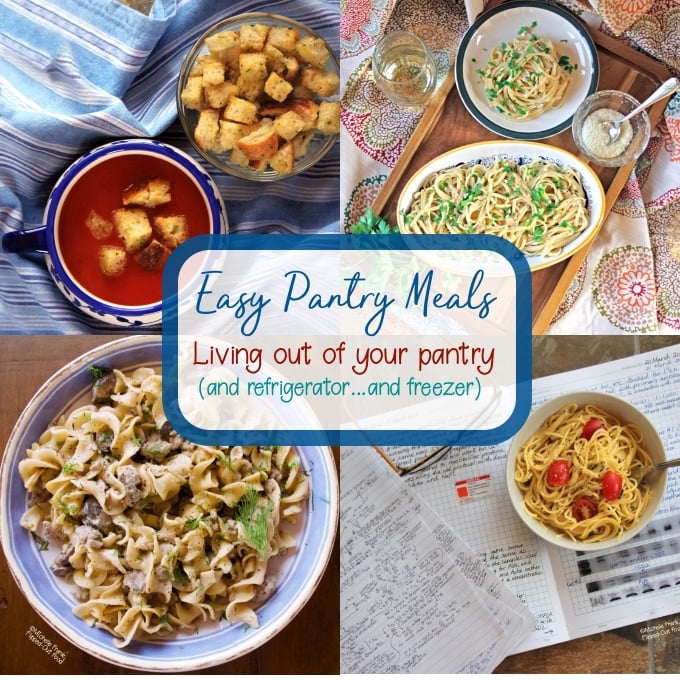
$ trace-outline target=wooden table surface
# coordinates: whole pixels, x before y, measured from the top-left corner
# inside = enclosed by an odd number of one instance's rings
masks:
[[[330,563],[319,586],[304,608],[283,631],[254,652],[231,662],[197,671],[201,673],[259,674],[339,674],[339,541],[336,541]],[[7,565],[4,555],[0,554],[0,671],[6,674],[104,674],[135,673],[82,652],[54,630],[33,610],[17,587]],[[1,341],[0,378],[2,397],[0,404],[0,450],[3,454],[11,430],[24,407],[43,382],[71,359],[113,338],[86,336],[3,336]],[[50,643],[51,654],[44,651],[46,638]],[[35,642],[42,638],[42,647]]]

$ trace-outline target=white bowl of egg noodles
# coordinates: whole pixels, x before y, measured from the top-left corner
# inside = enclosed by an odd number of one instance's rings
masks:
[[[397,205],[397,221],[400,232],[411,234],[489,234],[505,238],[524,254],[531,270],[536,271],[568,258],[591,242],[602,224],[605,212],[605,194],[601,182],[589,165],[567,151],[538,142],[498,140],[471,144],[448,151],[432,159],[413,174],[402,190]]]
[[[665,491],[666,471],[656,471],[640,483],[643,472],[648,465],[666,460],[664,445],[653,425],[642,412],[625,400],[607,393],[583,391],[565,394],[547,401],[533,411],[511,442],[506,463],[506,480],[511,501],[520,518],[536,535],[557,546],[583,551],[602,550],[616,546],[638,535],[656,513]]]
[[[120,666],[144,672],[188,672],[225,663],[251,652],[282,631],[309,600],[326,570],[334,541],[339,511],[337,471],[329,448],[317,446],[229,447],[198,447],[181,438],[164,419],[161,392],[161,339],[153,335],[120,338],[97,347],[64,366],[45,382],[25,408],[10,435],[0,469],[0,540],[11,572],[28,603],[56,631],[87,654]],[[287,503],[295,494],[276,493],[274,467],[286,477],[301,470],[295,507]],[[273,522],[262,546],[253,534],[258,518]],[[241,471],[244,494],[233,507],[227,497]],[[239,605],[231,596],[230,588],[240,590]],[[94,601],[100,586],[109,591]],[[294,512],[294,525],[284,507]],[[267,482],[252,476],[267,474]]]

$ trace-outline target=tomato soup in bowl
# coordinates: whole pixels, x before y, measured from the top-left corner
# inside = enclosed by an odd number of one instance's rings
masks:
[[[188,239],[200,235],[227,232],[227,218],[219,192],[212,179],[191,157],[178,149],[156,141],[140,139],[113,142],[94,149],[79,159],[64,172],[53,189],[46,207],[43,227],[7,234],[3,239],[3,249],[10,252],[45,251],[48,269],[59,289],[73,304],[89,315],[117,326],[148,326],[161,322],[163,265],[172,251]]]

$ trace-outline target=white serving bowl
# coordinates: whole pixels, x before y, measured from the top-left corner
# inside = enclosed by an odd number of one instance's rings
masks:
[[[599,77],[599,65],[596,46],[585,25],[574,14],[559,6],[532,0],[521,0],[513,2],[505,2],[483,13],[476,19],[462,38],[456,57],[456,84],[465,107],[480,124],[498,135],[517,140],[535,140],[547,138],[568,128],[579,104],[596,89]],[[547,109],[536,117],[528,120],[514,120],[497,111],[485,95],[485,86],[477,71],[486,64],[494,48],[503,42],[512,42],[523,28],[536,21],[534,35],[552,40],[559,54],[568,57],[575,68],[564,101],[557,107]]]
[[[643,445],[655,463],[666,461],[666,452],[660,436],[650,421],[641,411],[625,400],[608,393],[583,391],[568,393],[549,400],[534,410],[512,440],[508,452],[506,466],[506,482],[512,504],[519,517],[537,536],[559,547],[585,551],[604,550],[621,544],[637,535],[650,521],[661,503],[665,490],[667,476],[665,471],[657,472],[650,476],[648,483],[652,491],[652,498],[635,526],[625,532],[618,538],[594,542],[582,542],[560,534],[555,530],[545,526],[525,512],[523,505],[523,494],[516,484],[514,478],[515,465],[519,451],[526,441],[538,430],[547,418],[566,404],[575,403],[579,405],[592,404],[617,417],[622,424],[635,424],[641,429],[643,436]]]
[[[84,652],[114,664],[144,672],[190,672],[228,662],[253,651],[279,633],[305,605],[316,589],[326,569],[334,543],[339,511],[339,493],[335,464],[329,447],[297,446],[305,470],[309,471],[314,502],[308,498],[303,521],[291,532],[297,539],[298,550],[273,560],[271,573],[276,577],[277,589],[257,610],[259,628],[250,628],[242,624],[229,624],[225,621],[202,624],[195,634],[179,634],[175,637],[133,643],[121,649],[114,644],[114,637],[105,630],[90,626],[71,611],[76,602],[71,592],[72,586],[52,573],[50,565],[58,551],[55,545],[49,552],[42,552],[28,531],[21,527],[20,519],[27,506],[27,495],[17,467],[31,445],[55,418],[88,401],[92,377],[87,367],[95,365],[126,370],[141,366],[161,367],[161,340],[156,337],[141,335],[118,339],[91,350],[69,363],[48,379],[26,406],[9,437],[0,468],[0,541],[11,572],[27,601],[51,627]]]

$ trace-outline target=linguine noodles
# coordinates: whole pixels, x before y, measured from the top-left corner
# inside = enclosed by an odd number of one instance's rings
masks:
[[[568,56],[558,54],[553,42],[549,38],[535,36],[530,30],[536,26],[535,21],[531,27],[522,27],[514,40],[508,43],[504,42],[494,48],[486,65],[476,71],[481,78],[487,100],[498,112],[514,120],[531,120],[547,110],[559,107],[565,98],[575,66],[570,61]]]
[[[524,164],[501,158],[495,158],[488,167],[478,163],[463,163],[434,173],[414,195],[410,206],[403,215],[404,231],[408,233],[462,234],[479,233],[495,235],[506,239],[527,255],[556,256],[588,226],[589,214],[581,176],[576,170],[540,159]]]

